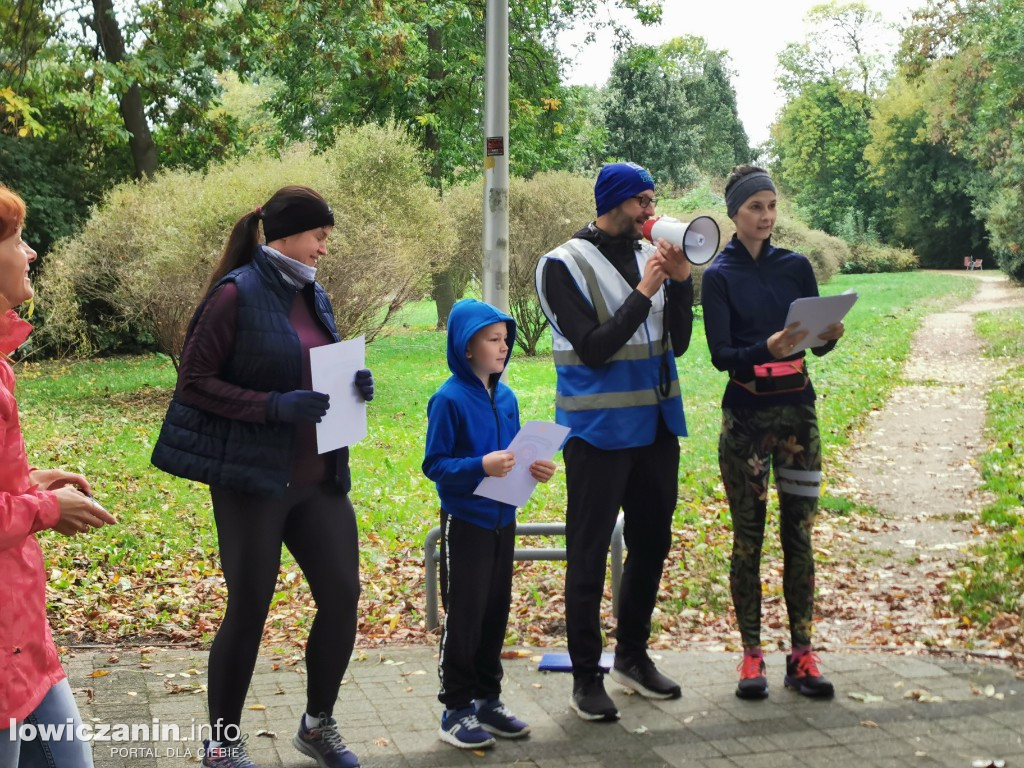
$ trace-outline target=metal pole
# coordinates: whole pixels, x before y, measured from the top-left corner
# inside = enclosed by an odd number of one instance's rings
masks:
[[[508,0],[486,0],[485,135],[483,220],[483,300],[506,312],[509,310],[508,291],[509,278],[508,221],[509,168],[508,161],[509,107],[509,9]]]

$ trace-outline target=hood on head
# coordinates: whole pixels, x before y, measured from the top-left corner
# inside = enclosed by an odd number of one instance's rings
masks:
[[[479,377],[475,374],[465,353],[469,343],[474,334],[481,329],[496,322],[505,322],[508,329],[508,345],[509,351],[505,361],[506,366],[511,355],[516,333],[516,324],[512,317],[491,305],[474,299],[463,299],[454,305],[448,318],[447,353],[448,365],[453,374],[461,379],[472,382],[479,382]]]

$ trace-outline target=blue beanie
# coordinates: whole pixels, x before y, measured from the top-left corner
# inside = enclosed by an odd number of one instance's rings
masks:
[[[599,173],[594,190],[597,215],[600,217],[626,200],[645,191],[654,189],[654,180],[648,171],[633,162],[615,163],[604,165]]]

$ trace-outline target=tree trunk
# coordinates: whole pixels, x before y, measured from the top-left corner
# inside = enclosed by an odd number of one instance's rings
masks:
[[[140,85],[136,82],[120,97],[119,108],[125,128],[130,134],[130,149],[135,167],[136,178],[153,178],[158,168],[158,158],[155,144],[145,114]],[[106,61],[116,65],[122,63],[125,58],[125,43],[114,12],[113,0],[93,0],[93,26]]]
[[[449,270],[433,273],[431,295],[436,305],[438,319],[436,329],[440,331],[447,328],[448,317],[456,300],[452,279]]]
[[[430,59],[427,75],[430,85],[427,99],[428,111],[433,112],[440,99],[441,82],[444,76],[442,56],[443,52],[441,30],[435,26],[427,29],[427,40]],[[431,274],[432,285],[431,295],[435,303],[437,311],[437,330],[445,330],[451,309],[456,300],[454,286],[450,270],[435,270]],[[441,147],[440,139],[435,125],[428,123],[425,129],[423,144],[431,159],[429,174],[440,196],[442,190],[443,176],[440,153]]]

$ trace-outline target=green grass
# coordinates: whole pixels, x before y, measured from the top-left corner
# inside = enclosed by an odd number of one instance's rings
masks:
[[[975,623],[986,623],[1000,613],[1015,613],[1024,618],[1024,603],[1020,600],[1024,591],[1024,448],[1021,436],[1024,425],[1024,310],[1013,309],[980,314],[976,322],[976,329],[986,345],[986,355],[999,361],[1006,370],[987,394],[987,429],[990,447],[981,458],[980,465],[984,489],[993,498],[982,511],[982,520],[993,530],[994,538],[976,549],[950,585],[954,607]]]
[[[83,472],[94,484],[95,495],[121,522],[89,536],[69,539],[45,532],[54,626],[58,632],[108,637],[158,633],[208,639],[211,619],[220,611],[216,540],[206,487],[169,476],[149,466],[149,456],[175,381],[175,372],[167,357],[147,356],[19,365],[19,397],[30,461],[39,466],[61,466]],[[420,472],[428,398],[446,378],[445,335],[431,330],[435,320],[432,303],[422,302],[403,308],[386,336],[373,343],[366,356],[377,383],[377,397],[369,408],[369,437],[352,450],[353,500],[359,520],[367,621],[389,620],[403,610],[414,621],[423,600],[417,560],[425,533],[438,521],[435,489]],[[828,462],[899,381],[898,372],[909,351],[910,337],[925,314],[958,304],[970,296],[975,284],[959,277],[929,273],[839,276],[823,289],[824,294],[855,288],[861,297],[847,319],[847,335],[831,355],[810,361]],[[727,507],[719,478],[716,458],[721,394],[727,378],[711,367],[702,325],[697,321],[690,349],[679,363],[690,437],[683,442],[676,526],[680,539],[667,572],[678,610],[691,606],[723,612],[728,604],[727,578],[730,541]],[[516,349],[507,379],[518,395],[523,419],[553,419],[554,370],[549,354],[527,359]],[[521,515],[528,520],[562,520],[565,495],[563,471],[540,488]],[[848,501],[829,495],[824,507],[842,515],[851,509]],[[282,582],[280,599],[287,603],[292,582]],[[286,556],[285,573],[294,572],[296,566]]]

